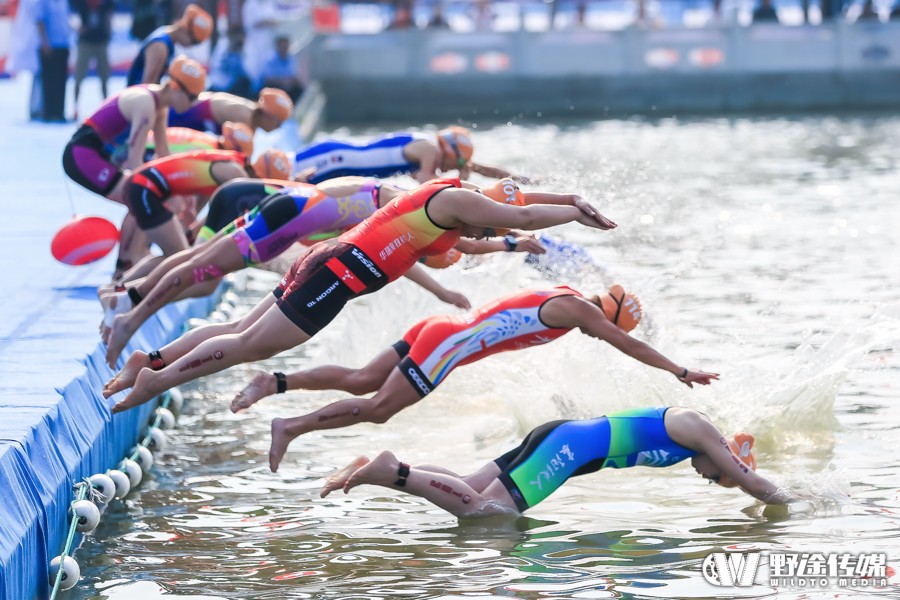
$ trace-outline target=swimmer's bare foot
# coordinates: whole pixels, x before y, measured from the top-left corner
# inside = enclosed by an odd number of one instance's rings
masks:
[[[235,413],[248,408],[263,398],[277,392],[277,384],[276,379],[273,373],[263,372],[257,372],[251,382],[235,396],[231,403],[230,410]]]
[[[106,341],[107,345],[106,360],[107,364],[114,369],[117,360],[122,351],[134,333],[129,326],[127,317],[124,315],[119,315],[114,318]]]
[[[118,285],[116,281],[106,284],[101,284],[97,289],[97,293],[98,299],[102,301],[103,297],[108,295],[114,293]]]
[[[103,394],[104,398],[108,398],[118,392],[133,386],[136,379],[141,369],[150,367],[150,361],[147,353],[140,351],[135,351],[128,359],[122,369],[111,379],[104,385]]]
[[[363,484],[372,484],[381,485],[389,487],[396,478],[400,462],[392,452],[388,451],[383,451],[371,461],[354,472],[350,476],[345,483],[343,487],[344,492],[348,493],[350,489]]]
[[[156,372],[149,368],[145,368],[140,370],[135,380],[132,391],[122,400],[114,405],[111,410],[113,414],[124,411],[146,402],[165,390],[154,390],[151,383],[147,380],[154,377]]]
[[[279,418],[274,418],[271,424],[271,443],[269,453],[269,462],[271,471],[276,472],[283,457],[291,441],[298,436],[292,435],[287,431],[287,423],[285,419]]]
[[[129,269],[131,269],[134,264],[133,260],[123,260],[120,253],[120,257],[117,260],[115,269],[111,279],[111,284],[114,285],[121,280]],[[122,248],[120,240],[120,250]]]
[[[364,456],[359,456],[350,463],[330,476],[320,492],[320,497],[325,497],[333,491],[344,487],[350,477],[358,470],[370,462],[370,459]]]
[[[117,298],[118,293],[114,284],[108,284],[98,287],[97,294],[99,300],[104,310],[110,307],[110,304],[115,301],[112,299]]]
[[[99,328],[101,338],[104,344],[108,344],[114,321],[118,315],[129,312],[133,307],[133,303],[126,292],[114,292],[100,296],[100,300],[104,313],[104,317]]]

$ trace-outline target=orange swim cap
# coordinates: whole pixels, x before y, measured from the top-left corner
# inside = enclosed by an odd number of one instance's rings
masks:
[[[194,99],[205,89],[206,79],[206,70],[200,63],[183,55],[180,55],[173,60],[168,69],[169,84],[179,88]]]
[[[458,126],[451,126],[438,132],[438,141],[444,153],[452,153],[457,159],[460,167],[472,159],[474,148],[471,139],[471,134],[468,129]]]
[[[736,456],[748,467],[755,472],[757,468],[757,462],[752,450],[753,445],[755,440],[753,436],[747,433],[742,432],[735,434],[734,438],[728,441],[729,447]]]
[[[419,260],[426,266],[435,269],[442,269],[447,268],[458,262],[462,258],[462,253],[454,248],[452,248],[442,254],[427,256]]]
[[[214,26],[214,21],[210,14],[195,4],[189,4],[185,10],[182,20],[189,34],[196,44],[202,43],[210,37]]]
[[[513,180],[507,177],[499,180],[495,183],[489,186],[481,188],[481,192],[486,196],[499,203],[504,204],[510,204],[518,206],[524,206],[524,194]]]
[[[248,157],[252,155],[254,146],[253,137],[253,130],[245,124],[227,121],[223,124],[222,143],[224,149],[238,151],[244,154]]]
[[[642,316],[642,310],[639,300],[633,295],[625,291],[621,285],[617,284],[610,287],[607,293],[600,295],[601,306],[608,319],[626,332],[630,332],[640,323]]]
[[[294,106],[292,101],[286,92],[282,90],[274,88],[263,88],[259,94],[258,105],[262,111],[272,116],[280,121],[284,121],[290,117],[293,111]]]
[[[291,167],[289,159],[285,153],[276,149],[269,149],[261,155],[252,163],[252,167],[255,173],[258,178],[264,178],[282,180],[289,180],[291,175]]]

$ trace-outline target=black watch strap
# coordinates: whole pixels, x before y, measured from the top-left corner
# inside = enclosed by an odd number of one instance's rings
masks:
[[[408,477],[410,473],[410,465],[405,463],[401,462],[398,468],[398,478],[393,484],[399,487],[405,487]]]

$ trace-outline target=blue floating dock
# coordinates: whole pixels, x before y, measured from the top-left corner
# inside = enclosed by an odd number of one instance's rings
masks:
[[[108,282],[114,267],[114,254],[85,267],[71,267],[55,262],[49,248],[52,235],[72,216],[72,212],[104,216],[119,225],[125,209],[65,181],[60,158],[65,143],[77,125],[26,122],[29,80],[0,80],[0,191],[7,211],[4,235],[0,237],[0,273],[4,274],[0,300],[0,452],[0,578],[0,600],[24,600],[49,596],[48,563],[62,551],[68,529],[68,506],[73,497],[72,484],[82,478],[116,467],[145,430],[154,402],[110,418],[111,401],[101,398],[102,385],[115,373],[104,363],[105,348],[100,344],[98,326],[103,316],[95,288]],[[156,348],[179,336],[187,319],[207,315],[217,298],[174,303],[149,320],[132,340],[120,361],[136,348]]]
[[[72,484],[84,477],[116,467],[143,434],[155,402],[111,417],[110,409],[115,401],[102,399],[101,389],[114,373],[104,362],[105,348],[99,343],[98,326],[103,316],[95,288],[108,282],[114,269],[114,254],[85,267],[71,267],[55,262],[50,253],[50,241],[57,230],[72,217],[72,213],[103,216],[118,225],[126,212],[123,207],[90,193],[67,179],[61,165],[62,150],[78,124],[47,124],[27,121],[31,78],[22,76],[0,81],[0,193],[7,209],[5,233],[0,237],[0,271],[3,275],[3,289],[0,295],[0,451],[0,491],[6,496],[0,507],[0,600],[22,600],[49,596],[48,569],[50,561],[62,551],[68,529],[68,506],[73,497]],[[156,349],[179,336],[189,318],[206,316],[219,299],[219,293],[210,298],[187,300],[166,307],[143,325],[120,357],[120,367],[133,349]],[[324,99],[317,85],[312,85],[299,104],[300,123],[279,130],[282,147],[300,147],[302,140],[311,138],[320,123]],[[82,112],[102,102],[94,80],[88,80],[81,101]],[[113,78],[111,92],[119,90],[124,81]]]
[[[0,487],[6,496],[0,507],[0,598],[14,600],[49,596],[48,565],[62,549],[68,530],[68,506],[73,497],[72,486],[77,480],[116,467],[131,447],[138,442],[156,404],[151,402],[111,418],[110,408],[115,401],[102,398],[102,386],[114,373],[104,362],[105,348],[97,342],[96,327],[102,315],[95,293],[99,273],[110,273],[109,264],[69,278],[61,285],[31,288],[41,300],[22,313],[16,326],[0,340],[0,361],[4,372],[3,393],[0,397]],[[119,363],[134,349],[158,348],[180,335],[187,319],[207,315],[216,301],[216,297],[178,302],[169,306],[147,322],[131,341]]]

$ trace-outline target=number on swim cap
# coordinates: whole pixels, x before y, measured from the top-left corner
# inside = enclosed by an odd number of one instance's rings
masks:
[[[183,73],[191,77],[198,78],[203,77],[203,72],[196,64],[192,64],[188,62],[184,62],[181,69]]]
[[[518,188],[512,180],[504,179],[503,184],[502,190],[506,200],[505,200],[507,204],[516,204],[516,192]]]

